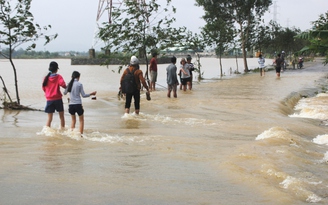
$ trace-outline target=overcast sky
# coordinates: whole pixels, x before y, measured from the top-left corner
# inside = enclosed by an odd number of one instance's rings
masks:
[[[58,33],[57,39],[45,46],[38,44],[36,50],[61,51],[83,51],[87,52],[92,47],[100,51],[101,43],[95,44],[94,39],[94,33],[96,29],[96,18],[99,0],[32,0],[31,11],[35,17],[35,22],[43,26],[51,24],[52,30],[47,34]],[[320,14],[325,14],[328,10],[328,0],[310,0],[306,1],[294,0],[276,0],[276,19],[279,24],[284,27],[294,27],[299,28],[303,31],[311,28],[311,22],[317,20]],[[201,7],[195,7],[195,0],[172,0],[172,5],[177,8],[176,19],[175,26],[185,26],[190,30],[194,32],[198,32],[200,28],[206,23],[200,18],[204,13]],[[266,24],[274,18],[274,6],[270,6],[270,11],[264,16]],[[100,23],[109,19],[105,12],[99,22]],[[114,4],[123,0],[113,0]],[[158,0],[159,3],[165,0]]]

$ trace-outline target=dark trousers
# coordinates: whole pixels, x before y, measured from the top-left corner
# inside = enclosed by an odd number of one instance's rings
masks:
[[[136,110],[139,110],[140,108],[140,90],[137,91],[132,94],[128,94],[127,92],[126,97],[125,108],[130,108],[132,99],[133,96],[134,100],[134,105]]]

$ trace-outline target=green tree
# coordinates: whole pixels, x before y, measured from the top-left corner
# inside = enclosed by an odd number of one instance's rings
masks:
[[[202,64],[201,66],[200,60],[201,56],[200,53],[203,52],[204,48],[205,48],[204,33],[202,32],[201,34],[193,33],[190,31],[188,31],[184,40],[180,41],[180,45],[185,47],[185,49],[190,49],[192,50],[196,57],[195,68],[195,72],[199,73],[198,74],[198,80],[200,80],[204,77],[202,77],[203,73],[201,70]]]
[[[44,43],[46,44],[57,37],[57,34],[49,36],[42,32],[46,31],[52,27],[50,25],[42,27],[38,24],[33,23],[34,19],[33,15],[30,11],[30,8],[32,0],[18,0],[16,4],[9,0],[0,0],[0,43],[8,47],[8,54],[0,51],[0,55],[9,60],[13,69],[15,85],[17,104],[20,105],[20,101],[16,68],[14,64],[12,55],[15,49],[19,46],[26,43],[30,43],[27,49],[34,49],[36,46],[35,42],[40,38],[44,37],[46,42]]]
[[[122,6],[119,8],[113,8],[112,17],[112,23],[107,22],[103,24],[98,33],[98,37],[105,42],[106,47],[105,50],[114,50],[113,54],[120,52],[130,55],[132,54],[145,59],[147,69],[145,75],[148,80],[148,52],[163,50],[174,45],[174,43],[178,42],[184,37],[186,29],[185,27],[177,28],[173,28],[172,25],[176,19],[172,16],[177,10],[173,7],[169,8],[171,0],[166,0],[166,6],[163,10],[156,0],[151,0],[147,3],[145,2],[139,3],[139,1],[124,1]],[[126,56],[126,59],[123,59],[122,64],[126,64],[128,56]],[[118,71],[120,72],[123,66],[121,66]]]
[[[309,41],[309,45],[308,45],[304,47],[299,51],[300,53],[307,52],[311,52],[315,54],[318,53],[321,55],[325,55],[326,56],[326,60],[324,62],[325,66],[328,62],[328,12],[324,13],[326,14],[320,14],[319,19],[311,23],[314,25],[314,26],[312,30],[305,32],[302,33],[296,36],[296,38],[303,39],[305,39]]]
[[[262,25],[264,24],[258,26],[255,32],[255,37],[253,42],[254,48],[262,53],[267,54],[272,54],[274,55],[282,51],[286,51],[289,57],[289,60],[292,61],[293,54],[295,54],[299,50],[306,45],[306,40],[300,39],[294,37],[301,33],[300,29],[294,28],[284,28],[275,22],[271,21],[268,25]]]
[[[272,0],[234,0],[236,1],[226,0],[215,1],[209,0],[196,0],[197,4],[203,7],[206,13],[208,13],[208,18],[204,20],[209,24],[216,21],[224,16],[224,20],[229,19],[234,27],[236,24],[235,31],[239,35],[240,45],[242,49],[245,71],[248,72],[247,58],[247,50],[251,47],[250,40],[252,37],[252,32],[254,29],[257,21],[259,21],[263,15],[268,9],[271,4],[272,4]]]
[[[220,76],[223,77],[222,64],[222,56],[224,52],[229,46],[233,40],[235,36],[235,30],[233,26],[233,22],[231,21],[230,16],[223,12],[217,12],[217,9],[227,5],[218,1],[213,1],[209,3],[203,0],[196,0],[198,6],[204,6],[205,13],[202,17],[207,23],[202,29],[202,30],[206,44],[209,45],[214,46],[215,48],[216,55],[219,56],[220,72]],[[215,16],[212,15],[215,14]]]

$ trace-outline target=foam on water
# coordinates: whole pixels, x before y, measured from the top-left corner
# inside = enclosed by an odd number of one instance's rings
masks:
[[[286,139],[290,140],[291,139],[291,135],[286,129],[279,127],[273,127],[268,130],[266,130],[255,138],[255,140],[260,140],[272,138],[282,139]]]
[[[255,142],[249,145],[245,145],[242,149],[237,151],[238,157],[229,158],[229,164],[233,164],[234,170],[240,171],[241,176],[244,175],[246,179],[252,178],[255,181],[263,181],[260,183],[268,183],[277,189],[284,189],[288,193],[295,196],[303,201],[311,203],[317,203],[322,201],[324,194],[317,191],[327,186],[317,174],[317,168],[319,153],[310,150],[313,143],[282,127],[272,127],[258,135],[255,139]],[[318,135],[317,139],[328,144],[328,136],[320,137]],[[328,160],[328,152],[324,156],[324,160]],[[308,166],[308,170],[304,168]]]
[[[146,121],[150,121],[159,122],[165,124],[182,124],[192,126],[196,125],[205,126],[213,126],[217,124],[206,119],[188,118],[175,118],[158,114],[156,115],[147,114],[140,112],[139,115],[135,114],[136,113],[129,114],[125,113],[121,118],[124,120],[131,120]]]
[[[44,126],[41,131],[36,133],[38,135],[44,135],[50,137],[58,136],[59,135],[63,135],[65,131],[65,129],[57,129],[46,126]]]
[[[297,104],[294,109],[296,112],[293,114],[289,115],[289,117],[293,117],[308,118],[315,119],[324,120],[328,119],[328,106],[327,108],[328,94],[326,93],[320,93],[314,97],[308,98],[302,98]]]
[[[65,128],[66,129],[57,129],[46,126],[45,125],[41,131],[36,133],[38,135],[44,135],[48,137],[63,137],[63,136],[76,140],[81,140],[82,136],[80,132],[75,129],[73,130]]]
[[[314,185],[323,183],[321,182],[313,182],[309,181],[306,179],[302,178],[298,178],[290,176],[287,176],[280,184],[282,188],[290,190],[296,193],[300,196],[304,196],[306,199],[304,200],[310,203],[316,203],[321,201],[322,199],[322,198],[318,196],[311,191],[308,190],[303,187],[306,187],[308,185],[314,184]]]
[[[328,152],[326,152],[323,159],[323,162],[328,163]]]
[[[328,134],[323,134],[325,135],[319,135],[311,141],[315,142],[313,143],[324,145],[328,145]]]
[[[45,126],[44,126],[42,130],[41,131],[36,133],[38,135],[43,135],[49,137],[57,137],[61,138],[66,137],[75,140],[79,141],[80,140],[85,140],[95,142],[108,143],[112,143],[137,144],[141,144],[152,143],[153,141],[161,139],[161,137],[159,136],[134,136],[120,135],[114,134],[114,135],[97,131],[85,131],[85,133],[81,135],[81,133],[76,129],[73,130],[69,129],[56,129]],[[132,119],[131,118],[133,119],[136,116],[132,117],[130,116],[126,118]]]
[[[96,132],[92,132],[92,133],[84,135],[83,134],[83,139],[86,140],[94,142],[101,142],[115,144],[115,143],[132,144],[136,144],[143,145],[147,144],[152,143],[157,140],[159,140],[162,138],[159,136],[133,136],[121,135],[123,136],[117,135],[113,135],[105,133]]]

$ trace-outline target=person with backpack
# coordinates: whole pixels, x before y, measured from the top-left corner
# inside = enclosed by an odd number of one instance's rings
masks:
[[[147,91],[146,93],[147,99],[148,100],[150,100],[150,95],[149,88],[143,76],[143,72],[139,69],[139,61],[137,57],[136,56],[132,56],[130,62],[130,66],[124,70],[120,80],[120,85],[121,85],[120,89],[122,93],[126,95],[125,109],[125,113],[129,114],[132,98],[133,97],[134,98],[135,114],[139,115],[140,107],[140,95],[141,83]]]

